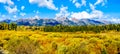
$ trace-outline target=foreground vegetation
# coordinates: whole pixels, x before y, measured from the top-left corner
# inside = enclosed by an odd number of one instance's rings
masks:
[[[84,26],[65,26],[61,25],[53,26],[17,26],[17,24],[13,23],[8,24],[6,23],[0,23],[0,54],[120,54],[120,24],[102,25],[92,26],[94,25]]]
[[[5,30],[1,30],[0,33],[0,54],[119,54],[120,52],[120,32],[112,31],[101,33],[93,33],[95,32],[89,33],[73,32],[43,32],[38,30],[34,31],[16,31],[10,30],[12,31]]]

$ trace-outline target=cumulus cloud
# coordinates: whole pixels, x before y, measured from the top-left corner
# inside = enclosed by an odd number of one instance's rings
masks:
[[[86,6],[86,0],[81,0],[82,4],[80,5]]]
[[[120,19],[118,18],[111,18],[109,21],[117,23],[120,23]]]
[[[5,6],[5,9],[11,14],[12,13],[16,13],[18,11],[17,6],[12,7],[8,6]]]
[[[40,16],[38,15],[36,15],[31,18],[32,19],[40,19]]]
[[[27,14],[25,13],[20,13],[21,16],[25,16]]]
[[[66,7],[62,6],[60,9],[60,12],[56,14],[56,17],[67,17],[71,14],[67,11],[68,7]]]
[[[6,16],[4,15],[0,15],[4,18]]]
[[[95,10],[95,6],[93,4],[89,3],[90,8],[91,10]]]
[[[79,8],[83,6],[86,6],[86,2],[88,1],[84,0],[71,0],[69,0],[73,2],[72,3],[77,7],[75,8]],[[107,0],[97,0],[94,4],[94,6],[102,4],[100,5],[104,6],[107,2]],[[79,2],[77,1],[81,1],[81,3]]]
[[[13,18],[17,18],[16,14],[15,16],[14,14]]]
[[[0,3],[2,3],[10,5],[14,5],[14,3],[10,0],[0,0]]]
[[[73,12],[71,15],[72,18],[80,19],[91,18],[100,18],[104,17],[103,12],[99,10],[97,10],[95,9],[95,5],[94,5],[90,3],[89,5],[91,10],[92,10],[90,13],[86,11],[78,12]]]
[[[91,18],[100,18],[104,17],[103,12],[99,10],[95,10],[90,13],[91,14]]]
[[[99,10],[96,10],[96,9],[95,5],[94,5],[90,3],[89,6],[91,10],[90,12],[85,11],[77,12],[69,12],[67,11],[68,7],[61,6],[63,7],[60,8],[60,12],[56,14],[56,17],[69,17],[79,19],[85,19],[98,18],[103,18],[104,16],[103,12]]]
[[[69,0],[73,2],[71,3],[74,3],[78,1],[76,0]]]
[[[71,14],[71,18],[82,19],[95,18],[102,18],[103,16],[103,12],[102,12],[98,10],[95,10],[90,13],[86,12],[87,11],[78,12],[74,12]]]
[[[6,4],[8,4],[3,7],[8,11],[8,13],[12,14],[10,13],[14,13],[18,11],[17,6],[15,6],[13,1],[11,0],[0,0],[0,3]]]
[[[36,11],[36,14],[40,13],[38,12],[40,11]]]
[[[25,6],[21,6],[21,10],[24,10]]]
[[[80,3],[76,2],[75,5],[78,9],[81,5]]]
[[[0,20],[2,20],[6,18],[6,15],[0,13]]]
[[[37,10],[32,11],[37,14],[41,13]]]
[[[72,1],[73,5],[74,3],[76,7],[79,8],[82,6],[86,6],[86,0],[81,0],[81,3],[78,2],[78,0],[69,0]]]
[[[107,0],[97,0],[98,1],[93,4],[91,3],[88,4],[90,8],[91,9],[87,9],[88,11],[72,12],[69,12],[67,11],[68,7],[66,7],[62,6],[60,10],[60,13],[57,13],[56,16],[61,16],[68,17],[69,16],[71,20],[72,18],[79,19],[85,19],[98,18],[105,18],[106,17],[102,11],[95,9],[98,7],[96,5],[102,4],[102,7],[104,5],[105,1],[107,2]],[[81,3],[77,1],[80,1],[80,0],[69,0],[72,1],[73,4],[75,4],[76,8],[79,8],[83,6],[86,6],[86,2],[88,1],[84,0],[81,0],[81,2]],[[62,9],[62,10],[61,11],[61,9]],[[90,10],[90,11],[89,12],[89,10]]]
[[[40,17],[37,15],[33,16],[38,19]]]
[[[98,0],[93,4],[95,5],[102,4],[103,7],[107,1],[108,0]]]
[[[34,3],[38,4],[38,6],[42,7],[46,7],[53,10],[58,10],[57,6],[56,8],[54,4],[53,5],[53,0],[29,0],[30,3],[34,4]]]
[[[73,12],[72,12],[71,16],[72,18],[81,19],[86,18],[90,18],[90,14],[89,14],[85,11],[81,11],[83,12],[75,12],[77,13]]]
[[[91,10],[92,10],[90,13],[86,11],[78,12],[73,12],[71,15],[72,18],[80,19],[91,18],[100,18],[104,17],[103,12],[99,10],[97,10],[95,9],[95,5],[94,5],[90,3],[89,5]]]

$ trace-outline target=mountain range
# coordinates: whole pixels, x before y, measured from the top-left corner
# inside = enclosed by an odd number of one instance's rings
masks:
[[[13,22],[17,23],[17,25],[31,26],[49,26],[49,25],[53,26],[61,24],[62,25],[73,25],[77,26],[86,25],[103,25],[110,24],[114,24],[114,22],[105,20],[101,20],[89,19],[81,19],[71,18],[71,19],[64,17],[59,17],[57,18],[51,19],[47,18],[49,19],[39,18],[34,18],[30,19],[32,18],[23,19],[19,19],[14,21],[9,19],[4,20],[0,21],[1,22],[5,22],[9,24],[9,23]]]

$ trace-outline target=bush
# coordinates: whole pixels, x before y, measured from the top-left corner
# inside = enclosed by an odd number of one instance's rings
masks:
[[[1,48],[3,47],[0,47],[0,48],[0,54],[8,54],[8,51],[7,51]]]
[[[7,50],[8,50],[10,54],[36,54],[41,53],[39,44],[37,43],[39,42],[34,42],[29,39],[30,38],[24,37],[19,37],[18,39],[14,39],[14,37],[12,40],[8,41],[8,43]],[[39,51],[39,52],[38,53],[38,51]]]

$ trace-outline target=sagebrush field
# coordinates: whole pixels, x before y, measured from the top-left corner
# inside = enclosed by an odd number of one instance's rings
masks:
[[[120,32],[112,31],[101,33],[90,33],[82,32],[84,33],[78,32],[48,32],[36,31],[38,30],[34,31],[17,31],[1,30],[0,33],[0,54],[119,54],[120,52]]]

